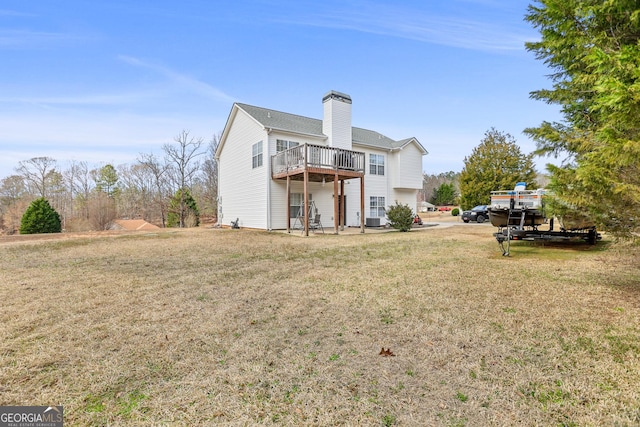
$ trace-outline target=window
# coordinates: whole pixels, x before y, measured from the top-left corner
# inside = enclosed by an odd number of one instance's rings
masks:
[[[304,193],[291,193],[290,198],[290,218],[297,218],[298,214],[302,216],[305,214],[301,210],[304,204]],[[309,199],[310,205],[312,200],[312,194],[309,194]]]
[[[283,140],[278,139],[276,142],[276,152],[279,152],[287,150],[287,149],[295,147],[299,145],[299,143],[298,142]]]
[[[252,145],[252,166],[254,169],[263,165],[263,152],[262,141]]]
[[[375,154],[370,154],[369,159],[370,157],[370,174],[375,175],[384,175],[384,157],[383,155]]]
[[[371,196],[370,199],[370,217],[374,218],[377,217],[385,217],[385,197],[381,197]]]

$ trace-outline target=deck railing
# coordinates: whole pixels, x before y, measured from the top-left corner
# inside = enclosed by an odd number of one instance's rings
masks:
[[[308,168],[315,168],[351,171],[364,173],[365,169],[365,153],[350,150],[309,144],[303,144],[280,152],[272,156],[271,160],[272,174],[278,174]]]
[[[535,190],[509,190],[491,191],[491,207],[495,208],[506,209],[512,208],[519,209],[527,208],[532,209],[541,208],[543,204],[543,198],[546,192],[544,189],[539,189]]]

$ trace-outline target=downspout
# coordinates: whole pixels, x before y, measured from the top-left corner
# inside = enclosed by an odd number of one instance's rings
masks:
[[[266,179],[267,185],[267,231],[272,232],[271,197],[271,191],[272,171],[271,169],[272,165],[270,151],[270,145],[269,136],[272,131],[272,128],[266,128],[267,134],[266,140],[267,142],[266,146],[266,151],[268,154],[267,181]]]
[[[392,182],[391,169],[391,162],[392,148],[387,150],[388,155],[387,156],[387,160],[385,164],[385,170],[387,187],[387,195],[385,199],[387,206],[392,206],[391,198],[393,186]],[[387,219],[385,214],[384,222],[385,220],[385,228],[388,223]],[[390,164],[387,167],[386,163]],[[387,169],[388,173],[386,171]],[[385,209],[386,212],[386,206]]]
[[[216,202],[216,206],[217,210],[216,214],[218,227],[221,228],[222,226],[222,206],[220,192],[221,185],[220,176],[220,158],[216,155],[215,160],[216,158],[217,166],[216,170],[217,176],[217,181]],[[164,219],[163,221],[163,227],[164,225]]]

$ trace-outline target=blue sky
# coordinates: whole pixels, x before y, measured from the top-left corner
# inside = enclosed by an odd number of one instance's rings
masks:
[[[550,86],[545,66],[524,50],[524,42],[540,37],[523,19],[529,0],[351,1],[257,0],[229,2],[202,0],[167,1],[163,0],[56,0],[3,0],[0,9],[0,178],[12,174],[19,161],[39,156],[53,156],[63,168],[68,160],[88,161],[90,165],[133,163],[140,153],[162,154],[161,147],[184,129],[206,141],[222,130],[234,101],[321,119],[321,98],[329,89],[347,93],[353,98],[353,125],[378,131],[396,140],[415,136],[429,152],[422,163],[427,174],[462,170],[464,160],[491,127],[512,134],[526,154],[535,148],[521,130],[559,117],[557,108],[528,99],[531,91]],[[546,159],[537,162],[541,171]]]

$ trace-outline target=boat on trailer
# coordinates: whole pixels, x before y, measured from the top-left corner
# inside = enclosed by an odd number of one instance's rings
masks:
[[[576,239],[581,239],[591,244],[595,244],[601,237],[596,230],[595,223],[589,219],[586,215],[576,212],[557,218],[560,225],[560,230],[554,230],[554,217],[547,217],[545,210],[545,197],[548,193],[546,189],[527,190],[525,182],[518,182],[513,190],[491,191],[491,203],[488,207],[489,218],[492,225],[498,228],[498,232],[493,234],[503,250],[503,255],[509,256],[510,240],[533,240],[558,241]],[[548,230],[542,230],[538,227],[548,223]]]
[[[525,183],[519,182],[513,190],[501,190],[491,192],[491,203],[488,208],[489,216],[491,224],[496,227],[519,226],[536,227],[545,223],[543,200],[546,190],[542,189],[532,190],[527,190]]]

